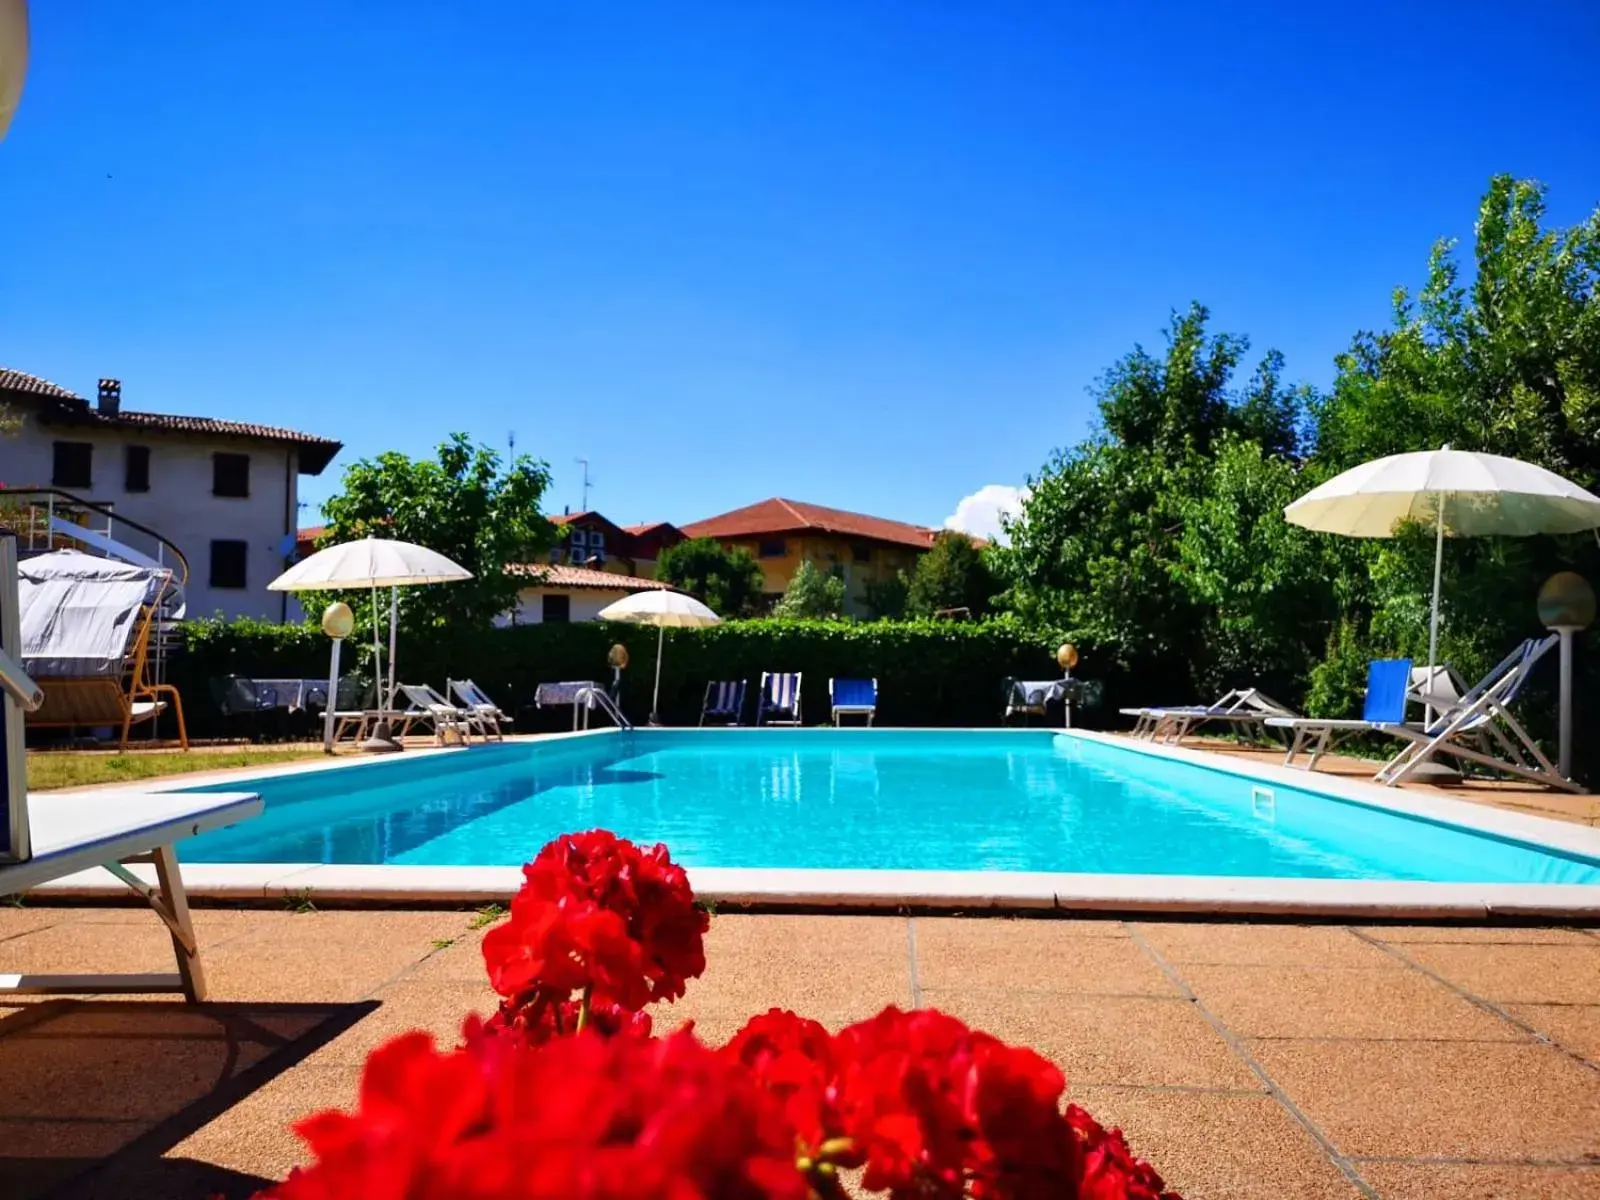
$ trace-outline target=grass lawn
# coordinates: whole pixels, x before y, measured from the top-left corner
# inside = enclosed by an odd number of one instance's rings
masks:
[[[320,749],[298,748],[242,748],[237,749],[122,753],[60,751],[30,752],[27,757],[27,783],[29,790],[43,790],[142,780],[165,776],[305,760],[325,757]]]

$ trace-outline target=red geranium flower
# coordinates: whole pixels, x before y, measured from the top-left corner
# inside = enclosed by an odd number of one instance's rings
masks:
[[[869,1190],[888,1190],[892,1197],[960,1197],[971,1187],[973,1195],[990,1197],[1065,1194],[1071,1157],[1057,1105],[1066,1082],[1058,1069],[1031,1051],[1008,1046],[934,1010],[906,1013],[891,1007],[876,1017],[843,1030],[833,1044],[838,1068],[832,1098],[844,1133],[860,1147],[867,1163],[862,1185]]]
[[[409,1200],[806,1200],[806,1183],[793,1164],[793,1138],[779,1106],[739,1066],[682,1033],[661,1040],[580,1035],[530,1049],[498,1038],[480,1039],[475,1048],[442,1055],[425,1035],[410,1035],[378,1050],[368,1064],[357,1114],[324,1114],[300,1125],[318,1160],[267,1194],[278,1200],[346,1200],[354,1196]]]
[[[1119,1129],[1106,1130],[1087,1111],[1076,1105],[1068,1104],[1065,1120],[1081,1151],[1078,1164],[1079,1178],[1076,1195],[1082,1200],[1181,1200],[1177,1193],[1166,1190],[1164,1179],[1151,1164],[1134,1156]]]
[[[568,1000],[556,1002],[536,1002],[519,1008],[504,1002],[487,1020],[471,1014],[463,1027],[463,1041],[469,1045],[482,1038],[504,1038],[525,1046],[538,1046],[555,1038],[576,1035],[582,1008],[581,1001]],[[584,1019],[584,1029],[602,1037],[629,1036],[649,1038],[653,1028],[652,1018],[648,1012],[625,1010],[615,1004],[591,1003]]]
[[[831,1034],[819,1023],[776,1008],[751,1019],[722,1050],[725,1055],[738,1063],[781,1101],[805,1153],[812,1154],[827,1140],[840,1134],[837,1116],[831,1109],[828,1092],[835,1076]]]
[[[564,836],[548,844],[524,870],[525,883],[512,902],[510,919],[488,932],[482,946],[491,984],[501,995],[523,1005],[540,994],[562,1000],[583,989],[596,1002],[638,1011],[652,1001],[682,997],[688,980],[704,972],[703,938],[710,917],[695,905],[685,872],[670,860],[664,845],[647,850],[600,830]]]

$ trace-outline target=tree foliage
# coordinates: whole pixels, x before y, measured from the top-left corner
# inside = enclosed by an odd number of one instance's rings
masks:
[[[981,617],[989,610],[996,585],[982,554],[967,534],[946,530],[936,535],[929,550],[919,557],[911,573],[907,590],[905,612],[912,617],[932,616],[952,609],[966,609],[973,618]]]
[[[1209,522],[1213,533],[1250,539],[1256,534],[1224,511],[1236,499],[1251,498],[1258,507],[1292,478],[1307,390],[1284,385],[1282,356],[1269,352],[1240,387],[1234,379],[1249,347],[1246,338],[1208,331],[1208,310],[1197,304],[1173,317],[1161,356],[1137,347],[1105,373],[1096,389],[1100,425],[1086,443],[1055,454],[1031,485],[1020,514],[1010,525],[1011,544],[993,552],[1011,607],[1030,619],[1068,628],[1075,636],[1115,647],[1126,662],[1162,658],[1194,667],[1218,622],[1212,599],[1231,589],[1234,576],[1252,574],[1248,547],[1209,544],[1202,536],[1183,536],[1190,520]],[[1211,478],[1223,459],[1231,465],[1226,478]]]
[[[522,454],[507,463],[491,448],[473,445],[465,433],[455,433],[438,447],[435,457],[413,459],[396,451],[357,461],[345,469],[341,491],[322,506],[329,525],[323,544],[336,544],[371,535],[411,542],[435,550],[472,572],[472,579],[454,583],[400,589],[401,625],[407,630],[482,628],[512,608],[527,579],[506,568],[538,561],[555,539],[553,525],[541,515],[539,505],[551,479],[546,465]],[[370,603],[364,596],[345,597],[364,622]]]
[[[835,572],[824,572],[809,560],[804,560],[800,564],[773,610],[772,616],[782,619],[806,619],[819,620],[843,617],[846,589],[842,576]]]
[[[1431,531],[1405,527],[1386,540],[1357,540],[1307,533],[1284,520],[1281,508],[1323,480],[1371,458],[1447,445],[1534,461],[1593,491],[1600,482],[1600,211],[1568,229],[1546,227],[1543,188],[1502,175],[1493,179],[1480,204],[1470,270],[1447,241],[1433,247],[1422,288],[1396,291],[1392,327],[1354,336],[1326,395],[1284,383],[1282,357],[1269,352],[1241,386],[1234,384],[1248,346],[1242,337],[1209,332],[1206,311],[1197,305],[1175,316],[1159,356],[1138,348],[1109,369],[1097,387],[1100,421],[1092,437],[1047,462],[1011,529],[1012,545],[995,551],[1010,606],[1029,620],[1054,623],[1129,664],[1163,668],[1170,680],[1169,702],[1251,683],[1316,712],[1344,715],[1357,704],[1369,659],[1382,655],[1426,656],[1434,542]],[[1585,536],[1454,539],[1445,551],[1441,659],[1473,679],[1537,626],[1532,606],[1541,581],[1562,568],[1600,578],[1600,550]],[[1579,668],[1600,686],[1600,658],[1591,647]],[[1538,724],[1542,685],[1523,701]]]
[[[664,549],[657,563],[656,578],[689,592],[725,618],[753,615],[760,606],[763,594],[763,577],[759,564],[748,552],[739,548],[727,549],[713,538],[695,538]]]

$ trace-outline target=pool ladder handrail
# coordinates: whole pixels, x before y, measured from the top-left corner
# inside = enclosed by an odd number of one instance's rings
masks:
[[[582,723],[581,728],[587,730],[589,726],[589,713],[591,708],[598,707],[612,720],[619,730],[632,730],[633,726],[609,694],[598,686],[591,686],[579,690],[574,696],[574,729],[579,728],[580,712]]]

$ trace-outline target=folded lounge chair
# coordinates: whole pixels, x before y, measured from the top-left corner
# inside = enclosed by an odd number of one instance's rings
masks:
[[[1314,770],[1319,759],[1346,738],[1363,733],[1390,732],[1405,726],[1407,701],[1411,696],[1413,674],[1411,660],[1407,659],[1373,660],[1370,665],[1362,718],[1335,719],[1276,716],[1266,718],[1266,726],[1285,732],[1290,744],[1283,763],[1290,766],[1302,751],[1310,751],[1305,770]]]
[[[802,673],[764,673],[762,673],[756,718],[756,725],[786,724],[799,726],[802,722],[801,713],[801,691]]]
[[[868,727],[874,723],[878,694],[877,679],[840,679],[830,678],[829,685],[833,721],[836,726],[841,725],[841,718],[845,715],[864,715]]]
[[[444,745],[453,736],[463,744],[469,742],[472,728],[477,724],[477,718],[471,711],[451,703],[427,685],[399,684],[398,691],[409,704],[399,715],[399,726],[394,732],[395,738],[401,738],[410,732],[413,725],[420,724],[430,729],[437,744]]]
[[[1121,709],[1121,714],[1136,718],[1132,737],[1176,743],[1208,722],[1235,726],[1243,732],[1264,732],[1269,718],[1298,718],[1294,711],[1255,688],[1230,690],[1210,706],[1168,706]]]
[[[732,726],[742,724],[746,690],[746,680],[708,681],[704,695],[699,723],[703,727],[709,718],[713,722]]]
[[[462,707],[474,714],[481,732],[487,738],[503,739],[505,726],[513,723],[513,718],[503,710],[472,680],[447,680],[446,697],[453,696],[461,702]]]
[[[1385,730],[1409,743],[1375,775],[1375,780],[1390,787],[1406,780],[1425,763],[1442,755],[1456,758],[1503,774],[1568,791],[1583,792],[1582,786],[1562,776],[1510,710],[1540,659],[1559,642],[1559,634],[1551,634],[1542,639],[1527,638],[1479,682],[1425,728],[1404,726]]]

